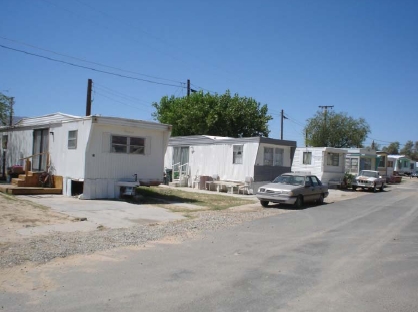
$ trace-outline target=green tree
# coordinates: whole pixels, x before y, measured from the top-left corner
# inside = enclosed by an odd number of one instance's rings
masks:
[[[413,155],[414,151],[413,152],[414,145],[413,141],[409,140],[410,141],[407,141],[402,149],[400,149],[399,153],[408,157],[411,157]]]
[[[12,114],[13,113],[12,108],[12,104],[13,98],[11,97],[9,97],[0,92],[0,121],[1,125],[8,125],[8,121],[11,113]]]
[[[366,120],[362,118],[356,119],[347,115],[346,113],[337,113],[333,111],[325,112],[318,111],[315,116],[307,120],[307,124],[304,130],[306,134],[306,146],[323,147],[350,148],[351,147],[363,147],[363,143],[367,137],[368,133],[370,133],[370,128]]]
[[[220,95],[200,92],[193,93],[188,97],[184,97],[164,96],[159,103],[154,102],[153,105],[156,110],[153,114],[154,119],[173,126],[172,132],[172,136],[201,135],[210,135],[234,137],[268,136],[269,132],[268,123],[272,118],[268,113],[267,105],[262,105],[252,98],[241,97],[237,94],[231,96],[230,92],[228,89],[224,94]]]
[[[398,155],[399,153],[400,143],[398,142],[391,142],[386,148],[386,146],[382,149],[383,151],[389,153],[387,154]]]

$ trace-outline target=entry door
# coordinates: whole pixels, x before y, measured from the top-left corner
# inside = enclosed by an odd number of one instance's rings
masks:
[[[37,155],[37,154],[48,152],[49,129],[36,129],[38,130],[34,130],[33,137],[33,154],[31,155],[36,155],[38,156],[34,156],[32,162],[32,170],[35,171],[46,171],[47,169],[47,154]]]
[[[183,175],[187,174],[187,166],[182,166],[189,162],[189,147],[174,147],[173,150],[173,170],[176,171],[181,171],[179,175]]]

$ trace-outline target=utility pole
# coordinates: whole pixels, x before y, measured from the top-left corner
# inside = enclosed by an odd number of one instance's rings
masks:
[[[319,108],[323,109],[324,113],[324,129],[323,134],[326,134],[326,130],[327,126],[326,127],[327,118],[327,114],[328,108],[332,108],[331,109],[335,106],[331,105],[333,106],[319,106]],[[328,145],[328,138],[326,138],[325,143],[324,141],[326,148]]]
[[[90,116],[91,114],[91,103],[92,85],[92,79],[88,79],[87,97],[86,104],[86,116]]]
[[[190,95],[190,89],[191,91],[190,86],[190,79],[187,79],[187,97],[191,96]]]
[[[10,127],[13,126],[13,109],[14,101],[14,97],[10,97],[10,114],[9,125]]]
[[[283,140],[283,121],[284,119],[288,119],[288,118],[284,116],[284,112],[282,108],[281,113],[281,140]]]

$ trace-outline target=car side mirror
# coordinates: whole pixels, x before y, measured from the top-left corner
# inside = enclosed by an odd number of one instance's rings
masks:
[[[305,188],[311,187],[311,182],[305,182]]]

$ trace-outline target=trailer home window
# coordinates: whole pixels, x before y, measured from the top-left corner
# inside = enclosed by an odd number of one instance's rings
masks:
[[[330,166],[339,166],[339,154],[337,153],[328,153],[327,156],[327,165]]]
[[[111,141],[111,151],[115,153],[119,153],[138,154],[144,155],[145,149],[145,138],[134,137],[120,136],[112,136]]]
[[[379,163],[378,167],[385,167],[386,160],[386,156],[380,156],[379,159]]]
[[[264,159],[263,164],[266,166],[283,166],[283,156],[284,150],[280,148],[278,148],[264,147]]]
[[[78,132],[77,130],[73,130],[68,132],[68,149],[76,149],[77,147],[77,136]]]
[[[353,173],[358,172],[358,158],[351,158],[347,157],[346,160],[346,172]]]
[[[243,145],[233,145],[233,164],[242,164],[243,162]]]
[[[309,166],[312,162],[312,153],[310,152],[303,152],[303,164],[309,164]]]
[[[274,166],[283,166],[283,160],[284,150],[281,148],[275,148],[274,151]]]
[[[393,168],[393,163],[394,165],[393,161],[388,161],[387,167],[392,168]]]

